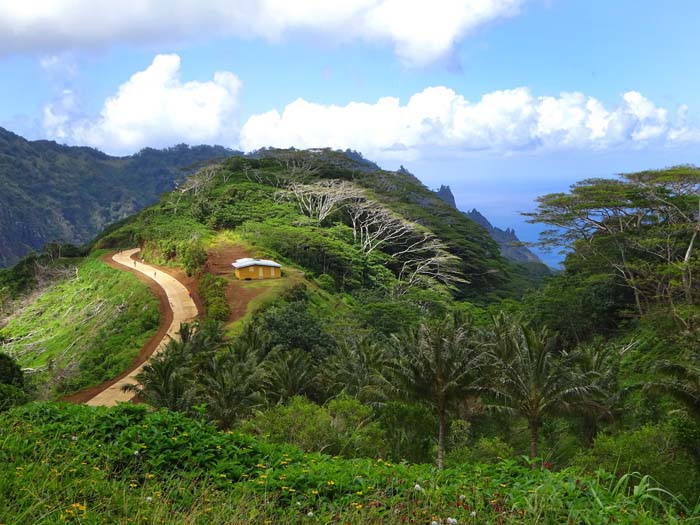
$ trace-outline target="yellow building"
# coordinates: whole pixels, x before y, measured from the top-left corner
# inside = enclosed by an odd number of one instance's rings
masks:
[[[271,260],[264,260],[249,258],[243,258],[235,261],[232,265],[235,269],[234,272],[237,278],[244,280],[272,279],[281,277],[281,265]]]

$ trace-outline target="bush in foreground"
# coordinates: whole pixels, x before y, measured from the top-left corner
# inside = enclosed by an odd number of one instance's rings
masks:
[[[648,478],[629,475],[619,479],[600,471],[596,476],[581,476],[578,470],[531,470],[526,462],[507,461],[491,465],[466,465],[439,471],[428,465],[391,464],[380,459],[343,460],[320,454],[306,454],[294,446],[266,444],[241,434],[219,431],[204,423],[167,411],[149,412],[145,407],[126,404],[110,409],[50,404],[31,404],[0,416],[0,500],[7,503],[0,508],[0,523],[266,523],[429,523],[498,523],[627,523],[646,524],[691,522],[684,517],[694,513],[654,486]]]

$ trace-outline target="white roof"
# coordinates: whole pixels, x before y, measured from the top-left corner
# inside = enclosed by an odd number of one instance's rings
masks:
[[[243,268],[256,265],[260,266],[264,266],[281,268],[281,265],[271,260],[267,260],[250,258],[243,258],[235,261],[232,265],[235,268]]]

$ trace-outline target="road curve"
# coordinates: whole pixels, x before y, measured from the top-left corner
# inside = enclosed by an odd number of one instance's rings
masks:
[[[181,323],[194,321],[198,314],[198,310],[186,287],[175,278],[160,270],[142,262],[132,260],[132,255],[138,252],[139,248],[121,251],[111,257],[114,262],[133,271],[138,271],[157,283],[164,291],[168,299],[173,315],[173,319],[167,332],[152,355],[160,353],[170,339],[177,339]],[[123,385],[137,383],[136,376],[145,365],[146,361],[120,380],[98,393],[85,403],[94,406],[113,406],[120,402],[129,402],[134,394],[121,391]]]

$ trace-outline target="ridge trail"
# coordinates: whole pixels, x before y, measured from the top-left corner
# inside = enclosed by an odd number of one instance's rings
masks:
[[[140,250],[136,248],[114,254],[111,259],[114,263],[130,271],[138,272],[152,281],[160,287],[167,298],[166,304],[172,312],[172,319],[168,328],[149,358],[161,352],[170,339],[179,339],[178,334],[181,324],[192,321],[198,316],[199,311],[188,290],[180,281],[162,270],[131,258]],[[137,383],[136,377],[148,361],[147,359],[112,382],[99,389],[97,393],[84,402],[92,406],[113,406],[120,402],[129,402],[133,397],[133,393],[121,391],[123,385]],[[170,316],[161,317],[166,323]],[[161,329],[157,335],[161,335]]]

